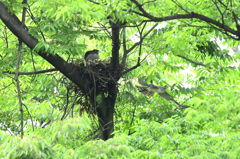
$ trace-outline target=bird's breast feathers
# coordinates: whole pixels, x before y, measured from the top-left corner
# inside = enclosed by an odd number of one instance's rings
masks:
[[[86,60],[98,60],[99,59],[99,55],[94,53],[93,54],[89,54],[86,58]]]

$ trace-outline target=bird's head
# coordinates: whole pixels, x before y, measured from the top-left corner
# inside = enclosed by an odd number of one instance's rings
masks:
[[[93,53],[94,53],[98,54],[99,52],[99,50],[95,49],[94,48]]]

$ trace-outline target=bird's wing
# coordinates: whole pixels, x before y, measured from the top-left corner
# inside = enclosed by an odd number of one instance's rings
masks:
[[[163,93],[167,90],[166,89],[165,87],[158,86],[151,84],[147,84],[143,79],[139,78],[138,79],[138,83],[142,85],[147,87],[148,89],[148,91],[152,92]]]
[[[164,99],[169,101],[169,100],[174,102],[175,103],[180,107],[183,109],[188,108],[191,106],[183,105],[179,104],[169,93],[165,92],[161,93],[157,93],[163,98],[164,98]],[[147,87],[136,86],[139,92],[140,92],[146,96],[150,97],[153,96],[154,92],[149,91],[149,88]]]
[[[143,79],[139,78],[138,79],[138,83],[144,86],[148,86],[150,85],[146,83]]]
[[[87,51],[85,54],[84,59],[88,58],[86,57],[91,54],[91,51]]]
[[[154,92],[158,92],[159,95],[166,100],[171,101],[172,101],[178,105],[178,106],[182,108],[187,108],[191,106],[183,105],[179,104],[171,95],[166,92],[166,88],[165,87],[157,86],[156,86],[152,84],[147,84],[143,79],[139,78],[138,79],[138,83],[144,86],[145,86],[147,87],[136,86],[138,90],[138,91],[147,96],[153,96]]]
[[[154,92],[149,92],[147,87],[136,86],[139,92],[140,92],[146,96],[150,96],[149,97],[153,96]]]
[[[152,85],[154,84],[149,84],[148,86],[148,90],[152,92],[162,93],[166,92],[166,88],[164,87],[158,86]]]

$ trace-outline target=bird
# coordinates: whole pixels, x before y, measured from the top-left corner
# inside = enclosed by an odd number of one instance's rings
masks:
[[[166,88],[164,87],[158,86],[151,84],[147,84],[143,79],[139,78],[138,79],[138,83],[146,87],[142,87],[138,86],[139,89],[141,89],[141,91],[146,91],[150,93],[151,94],[155,93],[155,92],[159,93],[163,93],[166,92]]]
[[[86,61],[87,62],[93,61],[94,62],[98,60],[99,58],[99,53],[98,55],[99,51],[100,50],[93,49],[95,50],[88,51],[86,52],[84,58]]]
[[[166,88],[164,88],[166,87],[156,86],[152,84],[147,84],[143,79],[139,78],[138,79],[138,83],[146,87],[137,86],[138,91],[147,96],[148,96],[152,97],[155,92],[159,94],[160,96],[166,100],[168,100],[172,101],[178,105],[178,106],[182,108],[186,108],[190,107],[186,105],[182,105],[177,102],[170,94],[166,92]]]

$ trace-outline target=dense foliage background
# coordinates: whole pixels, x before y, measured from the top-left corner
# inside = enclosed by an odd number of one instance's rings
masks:
[[[12,16],[16,15],[22,22],[23,7],[27,7],[24,27],[34,38],[38,39],[37,46],[32,49],[30,45],[26,44],[21,45],[21,35],[11,30],[4,20],[4,13],[0,10],[0,18],[4,21],[0,21],[0,73],[0,158],[191,158],[237,158],[240,151],[240,140],[239,127],[240,123],[239,62],[238,42],[240,38],[239,11],[240,4],[235,1],[222,0],[198,1],[156,0],[152,1],[140,0],[103,1],[81,0],[54,0],[50,1],[40,0],[30,0],[22,4],[22,0],[2,0],[0,5],[5,7]],[[68,63],[76,65],[83,62],[84,52],[97,48],[100,52],[100,61],[105,64],[116,60],[114,37],[114,28],[119,28],[119,63],[126,63],[123,69],[123,73],[117,82],[118,90],[114,110],[114,136],[105,141],[98,138],[100,122],[98,116],[85,111],[79,116],[80,111],[84,104],[79,102],[82,97],[74,81],[52,63],[43,58],[42,53],[49,55],[59,56]],[[174,102],[161,98],[157,93],[151,97],[145,96],[136,89],[140,77],[153,84],[166,87],[168,93],[181,104],[191,106],[186,109],[180,109]],[[21,58],[17,57],[21,49]],[[17,71],[19,76],[14,76]]]

